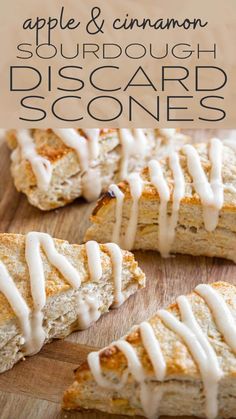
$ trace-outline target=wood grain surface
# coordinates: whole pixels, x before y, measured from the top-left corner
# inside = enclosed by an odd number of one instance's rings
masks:
[[[131,326],[151,316],[159,308],[171,302],[180,294],[189,292],[198,284],[222,280],[236,283],[236,265],[229,261],[213,259],[202,257],[178,256],[163,260],[157,253],[151,252],[144,253],[136,251],[136,257],[147,276],[147,287],[130,298],[120,309],[114,310],[104,316],[87,331],[73,333],[64,341],[56,341],[45,346],[39,354],[17,364],[12,370],[0,375],[0,419],[17,419],[70,418],[89,419],[114,418],[116,417],[97,413],[69,413],[61,411],[60,404],[63,391],[73,381],[73,371],[86,356],[89,350],[102,347],[127,332]],[[32,230],[43,231],[48,233],[57,238],[66,239],[72,243],[81,243],[85,231],[89,223],[88,219],[94,204],[87,204],[81,199],[66,207],[52,212],[43,213],[29,205],[26,197],[15,190],[10,173],[10,153],[4,143],[0,147],[0,232],[25,233]]]

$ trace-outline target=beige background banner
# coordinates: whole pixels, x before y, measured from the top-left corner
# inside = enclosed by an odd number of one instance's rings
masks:
[[[0,82],[1,96],[0,127],[66,127],[70,126],[93,127],[144,127],[167,126],[172,127],[231,128],[236,126],[236,56],[235,52],[236,32],[236,0],[144,0],[99,0],[95,1],[69,0],[65,1],[49,0],[1,0],[0,28],[1,32],[1,73]]]

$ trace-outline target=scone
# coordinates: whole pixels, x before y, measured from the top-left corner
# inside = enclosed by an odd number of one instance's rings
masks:
[[[37,353],[45,343],[55,338],[63,338],[73,331],[87,328],[112,307],[117,307],[134,292],[145,285],[145,277],[131,253],[122,250],[115,244],[100,245],[95,242],[89,242],[84,245],[71,245],[66,241],[54,239],[48,234],[35,232],[31,232],[26,235],[14,234],[0,234],[0,372],[10,369],[15,363],[25,356]]]
[[[11,157],[12,162],[11,170],[17,190],[26,194],[30,203],[42,210],[48,210],[63,206],[81,195],[89,201],[96,200],[104,189],[108,187],[110,183],[117,182],[126,178],[128,173],[139,170],[152,157],[163,155],[168,151],[170,147],[177,148],[187,141],[188,137],[172,129],[157,130],[159,129],[136,129],[132,130],[124,129],[83,129],[44,129],[33,129],[31,130],[12,130],[7,133],[7,142],[13,150]]]
[[[116,185],[112,185],[96,206],[91,217],[92,223],[86,234],[86,240],[113,241],[127,249],[159,250],[163,257],[168,257],[170,253],[184,253],[192,255],[200,255],[222,257],[236,262],[236,149],[224,144],[219,139],[212,139],[209,144],[201,143],[195,146],[187,144],[178,152],[173,152],[163,160],[157,161],[151,160],[141,175],[137,174],[131,175],[127,181]],[[104,220],[106,220],[106,229],[102,228]]]
[[[133,328],[128,335],[100,351],[90,353],[86,362],[76,370],[74,383],[64,394],[63,408],[70,410],[83,410],[94,409],[114,414],[135,416],[140,415],[151,419],[155,419],[159,416],[190,416],[205,417],[209,419],[235,417],[236,411],[236,287],[227,283],[218,282],[210,285],[198,285],[193,293],[187,296],[179,296],[176,303],[171,305],[167,310],[159,310],[154,317]]]

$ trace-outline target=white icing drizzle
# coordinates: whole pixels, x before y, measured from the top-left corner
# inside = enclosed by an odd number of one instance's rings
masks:
[[[171,216],[169,221],[168,242],[168,255],[175,237],[175,231],[178,221],[180,204],[182,199],[184,198],[185,192],[185,181],[182,169],[180,164],[179,157],[178,153],[174,152],[169,155],[169,161],[170,167],[172,171],[174,180],[174,188],[172,196],[173,203],[172,206],[172,211]]]
[[[84,298],[78,297],[77,302],[78,310],[77,315],[78,313],[78,327],[80,330],[84,330],[88,328],[101,317],[101,313],[99,310],[99,304],[97,299],[91,296],[87,296]]]
[[[157,314],[167,328],[173,331],[177,336],[183,340],[199,369],[203,385],[203,389],[205,396],[205,414],[208,419],[215,419],[218,415],[218,389],[220,380],[224,377],[224,373],[220,366],[218,358],[208,336],[202,329],[196,318],[189,299],[184,296],[181,296],[176,300],[180,311],[180,320],[167,310],[159,310]],[[125,373],[118,384],[115,384],[103,375],[102,368],[100,362],[99,352],[90,354],[89,357],[89,366],[94,378],[98,384],[105,388],[110,389],[119,390],[126,384],[129,372],[133,377],[140,385],[140,399],[142,407],[146,417],[153,419],[158,417],[159,406],[163,395],[165,391],[163,386],[157,386],[152,393],[148,383],[149,380],[153,381],[152,377],[147,374],[134,347],[126,340],[121,339],[113,343],[124,355],[127,360],[126,377]],[[199,285],[195,290],[205,301],[211,311],[217,327],[224,337],[225,341],[234,352],[236,352],[236,332],[235,321],[225,300],[214,288],[209,285]],[[140,334],[142,342],[151,362],[155,376],[157,381],[164,381],[166,376],[166,363],[158,340],[150,323],[144,321],[140,326]]]
[[[81,283],[80,275],[77,270],[69,261],[66,257],[57,251],[53,240],[51,236],[45,233],[35,232],[31,232],[26,235],[25,242],[25,256],[30,278],[30,286],[33,303],[31,310],[28,306],[7,270],[4,264],[0,260],[0,291],[4,294],[12,308],[18,319],[21,327],[24,340],[24,354],[29,355],[37,353],[41,348],[46,338],[43,323],[44,315],[43,311],[46,304],[46,289],[44,267],[41,250],[42,249],[50,264],[55,267],[74,289],[79,290]],[[76,296],[78,311],[78,324],[81,329],[88,327],[100,317],[99,305],[98,298],[88,296],[86,297]],[[118,305],[122,303],[124,299],[122,292],[122,253],[117,244],[107,244],[107,249],[110,255],[113,273],[114,285],[114,304]],[[102,275],[102,270],[100,250],[98,243],[91,241],[85,244],[85,248],[87,253],[90,278],[92,282],[98,282]]]
[[[163,381],[165,377],[166,373],[166,363],[161,350],[159,342],[156,337],[152,327],[150,323],[146,322],[142,322],[140,325],[140,332],[143,344],[148,354],[152,364],[155,374],[156,377],[158,381]]]
[[[99,156],[99,150],[100,152],[99,143],[100,128],[95,128],[93,129],[83,129],[83,130],[88,138],[89,138],[88,146],[90,150],[90,155],[91,159],[97,159]]]
[[[114,243],[107,243],[105,246],[111,258],[113,269],[114,291],[114,298],[113,307],[119,307],[124,301],[124,297],[122,291],[122,269],[123,257],[122,252],[118,245]]]
[[[26,235],[25,254],[27,264],[29,270],[31,291],[33,302],[33,309],[31,313],[32,322],[31,338],[28,344],[26,340],[26,354],[33,354],[38,352],[41,348],[45,339],[45,333],[43,327],[43,309],[46,303],[45,281],[45,277],[43,263],[40,251],[40,244],[46,254],[48,259],[53,266],[57,268],[64,278],[66,278],[72,287],[78,289],[81,283],[78,271],[70,264],[66,257],[58,253],[56,249],[52,238],[48,234],[35,232],[31,232]]]
[[[88,142],[85,137],[79,134],[79,132],[75,129],[54,129],[55,134],[69,147],[75,150],[79,158],[80,164],[82,171],[86,171],[88,167],[89,161]]]
[[[135,350],[131,344],[125,340],[119,340],[114,343],[114,344],[125,356],[127,360],[129,372],[132,374],[136,381],[140,383],[144,381],[146,375],[142,364]]]
[[[216,354],[210,343],[208,339],[204,334],[201,328],[197,322],[194,315],[190,304],[188,300],[185,296],[180,296],[177,300],[178,305],[180,310],[182,322],[193,332],[205,353],[206,362],[200,355],[200,361],[195,358],[201,372],[203,381],[206,400],[206,416],[210,418],[216,418],[218,411],[218,385],[220,380],[223,376],[223,372],[220,367],[218,361]],[[191,352],[191,346],[190,349]]]
[[[132,249],[134,245],[137,228],[138,220],[138,210],[139,200],[142,194],[143,188],[143,183],[142,179],[138,173],[132,173],[127,179],[128,184],[129,184],[131,196],[132,198],[132,205],[127,229],[124,240],[124,247],[128,250]]]
[[[100,357],[99,352],[92,352],[88,355],[87,359],[89,366],[96,381],[101,387],[108,389],[120,390],[123,387],[127,380],[128,374],[128,369],[123,375],[119,383],[114,383],[112,382],[103,375],[100,363]]]
[[[193,179],[194,186],[200,198],[203,205],[203,216],[206,230],[213,231],[216,227],[218,223],[219,212],[223,205],[224,198],[223,193],[223,188],[221,171],[222,167],[222,151],[223,147],[221,141],[215,138],[211,140],[210,147],[209,156],[211,163],[210,184],[202,167],[199,155],[194,147],[190,145],[186,145],[182,148],[187,157],[187,162],[189,171]]]
[[[102,185],[100,172],[97,166],[96,168],[91,166],[91,161],[94,157],[98,151],[98,145],[99,137],[95,131],[92,136],[91,130],[88,130],[87,134],[89,137],[89,141],[84,137],[75,129],[54,129],[54,131],[63,142],[69,147],[75,150],[78,156],[81,168],[83,172],[82,179],[82,191],[83,195],[88,201],[92,201],[98,198],[101,193]]]
[[[85,244],[88,260],[88,266],[91,279],[94,282],[99,282],[99,281],[102,276],[102,268],[99,244],[95,241],[89,241]]]
[[[13,280],[9,274],[4,264],[0,261],[0,292],[2,292],[8,301],[12,309],[18,318],[23,332],[24,337],[24,341],[28,340],[30,335],[30,330],[31,328],[29,319],[30,309],[21,295]]]
[[[122,221],[123,204],[124,198],[124,194],[117,185],[113,184],[109,186],[109,192],[113,194],[114,195],[116,199],[115,216],[115,222],[113,230],[112,239],[112,241],[118,244],[119,246],[120,242],[120,233]]]
[[[222,296],[216,290],[210,286],[205,284],[201,284],[196,287],[196,292],[204,299],[206,303],[209,307],[213,314],[214,319],[218,329],[223,336],[226,342],[231,349],[236,353],[236,322],[234,317],[231,312],[229,307]]]
[[[157,417],[160,402],[162,397],[163,391],[161,387],[156,390],[154,394],[150,392],[150,388],[146,382],[147,376],[142,364],[134,348],[125,340],[121,339],[113,343],[125,356],[127,360],[128,366],[121,378],[119,383],[114,383],[103,375],[100,360],[99,352],[93,352],[88,355],[88,363],[95,380],[101,387],[118,391],[126,384],[129,373],[132,374],[135,379],[140,385],[140,400],[146,417],[153,419]],[[140,326],[140,333],[144,347],[148,354],[152,363],[156,379],[161,381],[164,379],[166,371],[166,364],[160,348],[159,342],[157,340],[151,325],[147,322],[143,322]]]
[[[141,362],[140,361],[138,356],[135,350],[127,341],[123,340],[115,341],[115,346],[124,354],[127,360],[128,366],[128,371],[132,374],[134,378],[140,385],[140,399],[144,413],[149,419],[153,419],[157,417],[159,406],[163,391],[161,390],[156,394],[152,394],[148,386],[145,381],[146,379],[146,373]]]
[[[177,152],[171,151],[168,156],[169,166],[173,176],[173,189],[172,193],[169,185],[165,177],[161,163],[155,160],[151,160],[148,165],[151,183],[157,190],[160,200],[158,220],[158,235],[159,251],[163,257],[168,257],[170,253],[175,237],[175,232],[178,221],[180,204],[185,194],[185,180],[183,171],[180,162],[180,157]],[[202,166],[200,158],[196,148],[191,145],[185,145],[182,150],[186,154],[188,167],[189,172],[193,180],[194,187],[199,196],[203,206],[203,215],[205,227],[208,231],[212,231],[217,227],[220,209],[222,208],[224,201],[224,186],[222,180],[222,163],[223,147],[220,140],[213,138],[210,143],[209,152],[209,159],[211,163],[210,180],[209,182]],[[134,248],[137,229],[138,209],[138,202],[142,194],[143,186],[141,175],[137,174],[135,176],[127,179],[130,186],[130,191],[133,202],[131,208],[128,225],[124,241],[124,247],[130,250]],[[124,195],[117,186],[112,185],[113,192],[117,200],[116,207],[116,215],[113,233],[112,240],[119,244],[121,232]],[[172,211],[168,217],[168,209]],[[171,206],[171,194],[173,202]]]
[[[200,341],[196,333],[183,323],[182,323],[174,316],[170,313],[164,310],[161,310],[157,313],[166,326],[182,338],[188,348],[199,368],[203,383],[206,400],[206,414],[207,418],[212,419],[216,417],[218,409],[217,404],[217,399],[218,377],[217,381],[212,379],[211,375],[211,371],[209,367],[207,354],[200,342]]]
[[[43,190],[43,191],[47,190],[51,180],[52,172],[52,168],[50,162],[46,159],[41,156],[37,153],[35,145],[30,134],[30,130],[23,129],[18,131],[18,134],[17,138],[22,158],[28,160],[30,163],[34,174],[36,178],[39,189]],[[13,156],[13,160],[15,155],[16,157],[16,152]]]
[[[159,229],[158,231],[159,249],[160,252],[163,257],[168,257],[169,253],[168,232],[168,216],[167,209],[168,203],[170,199],[170,191],[166,180],[165,180],[161,166],[159,162],[151,159],[148,166],[150,174],[151,182],[156,189],[158,193],[160,198],[159,215],[158,219]]]
[[[133,132],[129,129],[124,128],[119,130],[120,134],[120,138],[122,149],[122,153],[120,167],[120,178],[124,180],[127,176],[129,171],[128,167],[130,158],[137,155],[142,157],[144,159],[147,153],[148,149],[147,145],[148,145],[147,139],[144,133],[143,129],[134,129]]]

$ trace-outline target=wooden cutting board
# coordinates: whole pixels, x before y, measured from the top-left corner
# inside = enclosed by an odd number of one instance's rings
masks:
[[[147,276],[147,287],[130,298],[120,309],[112,311],[103,317],[88,330],[74,333],[63,341],[59,341],[46,345],[39,354],[19,363],[12,370],[0,375],[0,419],[43,419],[70,418],[89,419],[114,418],[116,417],[97,413],[70,413],[61,411],[60,406],[63,390],[73,381],[73,370],[85,359],[88,352],[92,349],[102,347],[126,333],[131,326],[151,316],[159,308],[171,302],[180,294],[189,292],[199,283],[223,280],[236,283],[236,266],[229,261],[202,257],[178,256],[163,260],[157,253],[151,252],[144,253],[136,252],[136,257]],[[88,218],[94,204],[87,204],[82,200],[78,200],[65,208],[59,209],[52,212],[44,213],[30,206],[24,195],[18,193],[15,189],[10,174],[9,150],[4,144],[0,146],[0,232],[25,233],[32,230],[43,231],[62,239],[66,239],[72,243],[80,243],[89,222]]]

